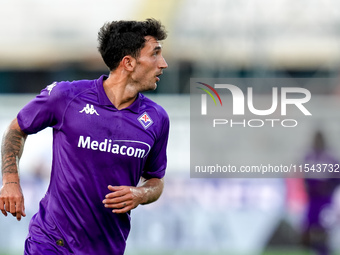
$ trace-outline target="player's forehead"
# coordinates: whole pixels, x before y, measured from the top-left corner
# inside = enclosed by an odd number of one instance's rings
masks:
[[[162,48],[161,43],[155,38],[151,36],[145,36],[145,44],[142,50],[148,51],[159,50]]]

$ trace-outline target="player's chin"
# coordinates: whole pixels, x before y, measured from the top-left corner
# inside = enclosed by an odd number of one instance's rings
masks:
[[[147,87],[146,90],[148,91],[152,91],[157,89],[157,83],[152,83],[154,84],[149,84],[151,85]]]
[[[146,85],[142,86],[140,92],[147,91],[151,91],[156,90],[157,86],[157,84],[155,81],[154,83],[144,84]]]

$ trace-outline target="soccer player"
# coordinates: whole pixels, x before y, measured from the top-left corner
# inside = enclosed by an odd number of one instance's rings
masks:
[[[336,175],[337,175],[335,168],[339,165],[339,161],[330,152],[325,139],[323,132],[318,131],[314,134],[312,148],[306,155],[303,162],[309,164],[309,166],[328,165],[327,171],[320,173],[326,178],[308,178],[308,172],[307,177],[304,181],[305,182],[306,192],[308,196],[308,202],[307,209],[303,225],[302,241],[304,245],[314,251],[319,255],[327,255],[332,253],[329,244],[329,236],[330,226],[327,226],[324,219],[326,210],[331,207],[333,194],[340,182]],[[310,174],[315,174],[312,170]]]
[[[46,194],[40,203],[38,213],[32,217],[29,227],[29,233],[25,242],[25,254],[101,254],[123,254],[130,229],[130,211],[140,204],[146,204],[156,201],[162,193],[166,164],[166,151],[169,128],[169,120],[167,114],[163,108],[139,92],[156,89],[159,77],[168,65],[162,55],[162,48],[160,41],[165,39],[167,35],[161,23],[153,19],[140,22],[134,21],[115,21],[104,25],[98,33],[99,51],[110,72],[108,76],[104,75],[95,80],[82,80],[70,82],[55,82],[47,87],[21,110],[5,132],[2,144],[2,177],[3,185],[0,191],[0,209],[6,217],[9,212],[19,220],[26,215],[18,170],[18,163],[22,153],[27,135],[35,133],[47,127],[53,127],[53,157],[50,184]]]

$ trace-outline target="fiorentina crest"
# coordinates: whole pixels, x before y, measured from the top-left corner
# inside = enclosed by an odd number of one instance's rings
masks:
[[[146,112],[144,112],[138,119],[138,120],[142,125],[145,129],[146,129],[153,124],[153,121],[152,120]]]

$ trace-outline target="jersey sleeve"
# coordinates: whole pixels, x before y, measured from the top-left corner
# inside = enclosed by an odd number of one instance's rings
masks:
[[[61,93],[56,82],[43,89],[39,95],[38,95],[26,105],[21,109],[17,116],[18,123],[23,132],[27,134],[33,134],[39,132],[47,127],[51,127],[58,128],[61,124],[61,112],[64,107],[62,106],[63,102]]]
[[[162,178],[164,177],[167,164],[167,157],[166,152],[168,140],[170,123],[169,120],[168,116],[164,110],[163,110],[165,115],[164,116],[162,120],[162,125],[161,123],[162,128],[159,136],[151,150],[149,155],[142,175],[145,179],[156,178]]]

